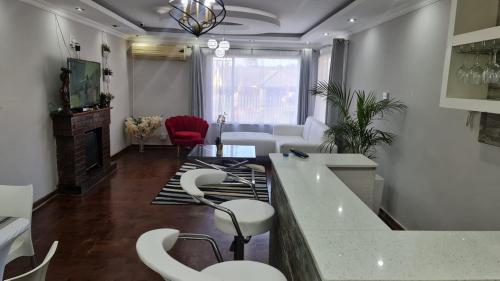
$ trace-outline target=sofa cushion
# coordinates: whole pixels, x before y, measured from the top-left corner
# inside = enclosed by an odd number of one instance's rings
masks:
[[[276,152],[276,146],[275,137],[272,135],[267,133],[251,132],[224,132],[222,135],[222,143],[230,145],[251,145],[255,146],[256,156],[267,156],[271,153]]]
[[[303,138],[307,141],[313,143],[322,143],[324,140],[324,132],[329,128],[325,124],[311,117],[308,117],[306,123],[307,132],[305,128]]]
[[[285,144],[291,144],[296,145],[300,144],[304,144],[307,142],[300,136],[275,136],[276,144],[276,152],[282,152],[281,149],[281,147]]]
[[[306,121],[304,125],[302,136],[302,138],[307,139],[308,139],[309,133],[313,119],[315,119],[312,117],[307,117]]]
[[[202,138],[200,133],[199,132],[185,131],[178,131],[174,133],[175,138],[178,139],[200,139]]]

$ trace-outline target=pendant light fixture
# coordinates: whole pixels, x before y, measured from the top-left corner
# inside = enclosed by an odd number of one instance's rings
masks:
[[[224,38],[223,41],[222,40],[219,44],[219,48],[223,49],[224,51],[228,51],[230,48],[230,44],[228,40],[227,42]]]
[[[219,47],[219,49],[218,47],[215,51],[215,56],[221,58],[225,56],[225,50],[224,50]]]
[[[169,15],[186,31],[198,37],[208,32],[220,24],[224,19],[226,15],[226,9],[222,0],[170,0],[169,4],[173,8],[169,11]]]
[[[218,42],[214,39],[209,39],[207,43],[208,48],[212,49],[216,49],[218,46]]]

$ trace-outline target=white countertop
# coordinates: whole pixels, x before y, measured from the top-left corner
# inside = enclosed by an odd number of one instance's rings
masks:
[[[314,259],[319,273],[323,280],[474,280],[500,280],[500,232],[491,232],[471,231],[465,232],[437,231],[392,231],[327,167],[345,167],[376,168],[376,163],[360,155],[334,154],[310,154],[310,158],[305,160],[293,156],[285,157],[280,154],[270,154],[271,161],[288,200],[294,216]]]

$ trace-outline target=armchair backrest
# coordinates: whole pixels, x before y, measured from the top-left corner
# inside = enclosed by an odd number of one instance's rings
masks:
[[[14,186],[0,185],[0,217],[12,217],[25,218],[31,220],[32,213],[33,199],[33,185],[21,186]]]
[[[179,262],[170,256],[167,252],[174,246],[178,239],[179,235],[179,231],[174,229],[156,229],[145,233],[140,236],[136,243],[136,250],[141,261],[147,266],[160,275],[166,280],[175,281],[217,281],[206,274],[195,270]]]
[[[168,134],[172,139],[176,131],[184,131],[199,132],[203,138],[205,138],[209,126],[207,122],[201,118],[194,116],[175,116],[165,120],[165,124]]]
[[[214,169],[196,169],[185,172],[181,177],[180,182],[182,189],[192,196],[200,197],[204,197],[204,193],[197,187],[199,186],[213,184],[218,184],[223,182],[227,176],[227,173],[223,171]]]
[[[322,143],[324,140],[324,134],[328,127],[327,125],[321,122],[313,117],[308,117],[306,120],[304,127],[303,133],[303,137],[306,141],[314,143]]]

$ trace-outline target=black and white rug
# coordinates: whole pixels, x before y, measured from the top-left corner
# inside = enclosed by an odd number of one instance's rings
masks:
[[[198,204],[190,195],[183,191],[180,185],[180,179],[182,174],[190,170],[202,168],[200,165],[188,162],[182,165],[180,169],[162,189],[160,193],[156,196],[152,202],[152,204],[174,205],[193,204]],[[205,198],[217,204],[219,204],[226,201],[238,199],[252,199],[254,198],[252,190],[248,185],[239,183],[233,180],[227,180],[223,183],[232,183],[233,185],[229,186],[213,185],[201,186],[200,188],[205,194]],[[254,171],[254,175],[256,190],[260,200],[267,202],[269,201],[269,195],[267,185],[266,173]],[[231,173],[251,181],[252,177],[251,175],[252,170],[246,167],[241,167],[230,171]]]

